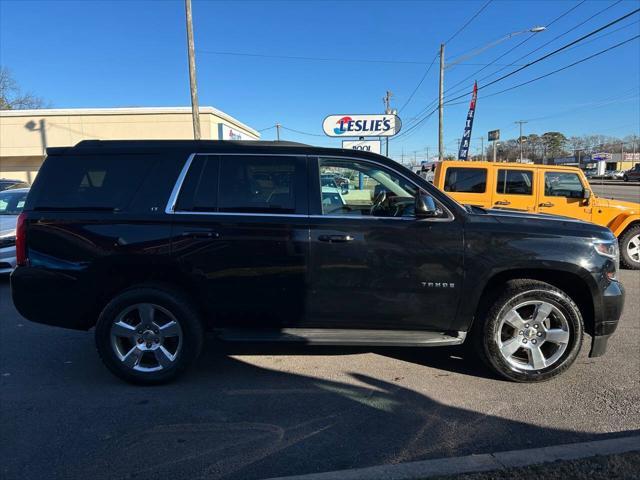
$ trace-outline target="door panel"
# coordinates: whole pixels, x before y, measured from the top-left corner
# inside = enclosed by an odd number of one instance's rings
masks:
[[[321,167],[315,172],[310,168],[310,185],[319,183],[320,174],[325,176],[332,172],[341,179],[348,178],[349,191],[342,196],[342,207],[322,196],[319,187],[311,201],[310,210],[315,213],[310,219],[310,251],[309,263],[311,288],[304,326],[317,328],[414,329],[446,330],[456,312],[462,281],[462,225],[446,211],[442,218],[418,220],[413,216],[413,195],[420,190],[401,175],[382,167],[358,160],[337,159],[321,160]],[[373,198],[380,200],[384,191],[390,208],[379,208]],[[326,180],[323,193],[329,193]]]
[[[492,208],[533,212],[536,208],[536,199],[534,185],[535,178],[533,170],[506,168],[500,168],[494,170],[491,174],[495,176],[495,186],[493,190],[492,201]]]
[[[584,189],[589,187],[582,184],[579,174],[565,171],[557,171],[549,170],[538,176],[538,212],[543,213],[566,216],[583,220],[591,221],[592,217],[592,210],[583,197]]]
[[[185,179],[174,216],[172,253],[177,260],[184,278],[192,282],[191,289],[197,293],[205,307],[208,319],[218,327],[278,328],[295,325],[304,311],[306,293],[308,256],[308,204],[306,188],[306,158],[290,156],[229,155],[213,156],[197,155]]]

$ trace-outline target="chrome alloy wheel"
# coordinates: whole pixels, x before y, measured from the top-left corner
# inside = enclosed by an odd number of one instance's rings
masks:
[[[635,262],[640,262],[640,233],[630,238],[628,242],[626,247],[629,258]]]
[[[569,324],[564,314],[554,305],[545,301],[527,301],[516,306],[506,313],[501,320],[499,327],[495,335],[495,340],[504,359],[511,367],[519,370],[536,371],[549,367],[558,361],[566,350],[570,339]]]
[[[150,372],[166,369],[175,363],[182,347],[183,333],[179,324],[171,313],[159,305],[148,303],[140,303],[128,307],[117,316],[111,327],[111,345],[117,358],[127,367],[137,371]]]

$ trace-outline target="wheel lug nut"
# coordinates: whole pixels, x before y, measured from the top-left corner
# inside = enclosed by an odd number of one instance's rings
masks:
[[[521,329],[519,332],[519,335],[523,335],[524,333]]]
[[[527,338],[523,339],[523,343],[527,343],[529,341],[526,339]]]
[[[534,324],[534,328],[537,329],[539,328],[539,325],[538,324]]]
[[[541,337],[542,335],[541,331],[540,333],[539,331],[537,334],[538,337]]]
[[[532,341],[533,344],[536,344],[537,342],[536,338],[535,340],[534,338]]]
[[[137,341],[137,343],[141,344],[142,342],[143,344],[143,339],[141,338],[140,337]]]
[[[529,328],[530,325],[527,323],[526,325],[525,323],[525,328]]]

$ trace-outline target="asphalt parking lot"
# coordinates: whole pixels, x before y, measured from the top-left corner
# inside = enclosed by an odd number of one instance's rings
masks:
[[[210,340],[196,368],[175,384],[148,388],[130,386],[114,378],[100,363],[93,345],[92,333],[69,331],[26,322],[13,309],[6,280],[0,284],[0,378],[2,478],[30,478],[254,479],[441,457],[526,448],[622,436],[640,432],[640,272],[622,271],[621,277],[629,293],[624,315],[605,358],[589,359],[585,347],[573,368],[559,378],[539,385],[521,385],[493,379],[483,367],[468,359],[463,348],[417,349],[353,349],[252,346],[234,347]]]

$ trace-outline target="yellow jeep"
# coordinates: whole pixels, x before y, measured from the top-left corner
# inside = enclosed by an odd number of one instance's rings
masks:
[[[609,228],[619,240],[622,263],[628,268],[640,270],[640,204],[636,203],[600,198],[595,196],[585,175],[579,168],[573,167],[511,163],[444,161],[437,165],[434,177],[434,185],[461,203],[487,208],[495,208],[566,216],[595,223]]]

